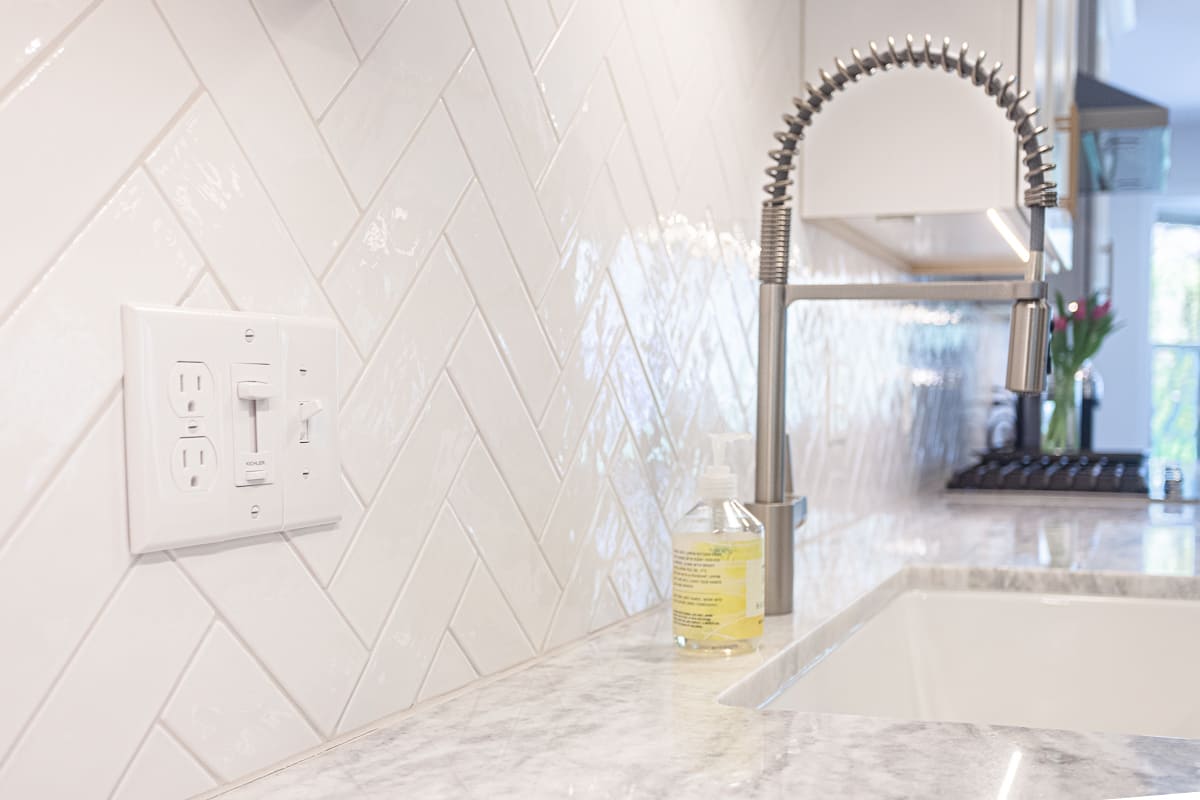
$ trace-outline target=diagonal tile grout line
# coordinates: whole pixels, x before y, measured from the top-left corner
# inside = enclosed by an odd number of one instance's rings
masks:
[[[504,366],[536,428],[536,420],[543,415],[552,398],[553,386],[540,412],[535,412],[525,390],[517,378],[517,371],[507,350],[497,347]],[[495,332],[495,325],[491,321],[480,300],[481,291],[474,286],[465,269],[462,269],[463,260],[448,234],[444,239],[460,268],[473,300],[475,306],[494,340],[499,337]],[[531,301],[530,308],[538,324],[538,330],[546,337],[540,318]],[[548,350],[553,354],[553,348],[547,339],[545,343]],[[556,363],[559,376],[562,372],[562,366]]]
[[[555,23],[555,30],[543,48],[543,52],[536,57],[531,53],[512,8],[511,0],[504,0],[508,15],[515,29],[525,57],[526,65],[529,69],[536,85],[537,82],[537,72],[541,62],[550,45],[557,36],[560,27]],[[549,116],[549,110],[546,106],[544,97],[539,86],[538,91],[541,106],[546,114],[556,142],[561,140]]]
[[[396,302],[396,306],[383,324],[374,341],[360,345],[346,326],[345,334],[366,366],[376,355],[387,332],[393,325],[401,308],[431,257],[436,246],[437,239],[443,238],[446,230],[473,183],[478,181],[473,173],[441,227],[433,238],[429,251],[419,265],[410,282]],[[372,196],[366,210],[355,225],[353,230],[336,254],[329,270],[322,280],[317,281],[327,301],[341,320],[341,313],[329,298],[323,281],[332,275],[333,268],[343,255],[350,242],[393,176],[395,170],[408,152],[416,136],[442,101],[440,96],[430,107],[418,125],[416,131],[394,163],[389,168],[378,190]],[[352,394],[357,383],[357,378],[346,393],[347,399]]]
[[[450,509],[448,498],[449,492],[465,464],[470,447],[469,445],[443,497],[438,510],[434,517],[434,522],[425,532],[411,564],[396,590],[395,594],[389,603],[379,631],[372,646],[368,648],[368,656],[355,680],[353,687],[340,713],[333,729],[335,733],[339,732],[349,709],[374,658],[378,644],[392,618],[396,613],[401,599],[416,572],[417,565],[430,544],[433,528],[442,509]],[[474,544],[467,535],[467,539],[474,551]],[[476,550],[475,555],[477,562],[480,558]],[[478,436],[472,437],[472,444]],[[465,592],[466,582],[463,591]]]
[[[633,57],[642,81],[643,87],[651,98],[651,105],[655,130],[665,147],[668,142],[661,115],[650,91],[646,67],[635,43],[633,48]],[[680,89],[675,86],[675,82],[669,68],[664,73],[667,80],[670,84],[671,94],[677,106],[672,110],[678,112],[678,104],[680,97]],[[665,42],[656,20],[652,20],[653,24],[653,34],[659,42],[658,50],[666,58],[666,51]],[[666,161],[670,178],[677,194],[679,190],[680,178],[675,175],[671,159],[667,157]],[[624,7],[624,2],[644,2],[644,0],[623,0],[621,7],[621,11],[625,26],[632,33],[633,27],[629,22],[627,13]],[[663,114],[669,109],[662,109]]]
[[[666,600],[670,594],[658,585],[658,580],[642,545],[635,533],[636,529],[632,522],[627,508],[611,479],[611,475],[607,475],[608,486],[614,495],[627,529],[627,535],[633,540],[635,548],[659,599],[653,606]],[[619,592],[615,590],[614,584],[614,590],[621,605],[627,616],[631,614]],[[667,529],[668,537],[671,533],[669,523]],[[611,568],[608,576],[611,582]]]
[[[311,111],[297,82],[264,20],[256,2],[250,0],[249,5],[257,20],[263,35],[268,41],[277,60],[300,104],[304,108],[323,149],[339,178],[357,213],[355,220],[342,235],[343,240],[347,239],[349,234],[356,226],[364,211],[360,206],[340,165],[334,156]],[[318,278],[325,274],[332,264],[332,257],[319,269],[313,271]],[[354,73],[347,77],[346,84],[357,72],[357,68]]]
[[[17,313],[25,301],[47,277],[64,256],[93,223],[98,215],[116,196],[124,185],[143,167],[145,159],[157,149],[169,132],[187,112],[204,91],[203,86],[197,86],[174,113],[167,120],[163,128],[151,138],[148,143],[134,158],[133,162],[105,192],[83,221],[70,232],[61,247],[56,249],[45,265],[24,288],[16,293],[14,302],[7,307],[0,306],[0,328]]]
[[[346,79],[346,83],[353,79],[362,63],[362,59],[354,46],[353,41],[350,35],[344,19],[334,0],[321,0],[327,3],[339,25],[339,28],[356,60],[357,66]],[[326,106],[317,117],[315,121],[319,124],[320,120],[332,105],[338,94],[339,93],[335,93],[334,97],[327,102]],[[397,11],[397,15],[402,8],[403,4]]]
[[[341,607],[329,593],[328,589],[321,582],[296,545],[287,530],[279,532],[283,541],[297,560],[308,577],[319,589],[322,595],[326,598],[337,614],[351,631],[356,639],[362,646],[365,652],[369,656],[372,649],[355,628]]]
[[[319,740],[323,740],[327,737],[322,728],[283,686],[273,672],[262,663],[254,650],[219,607],[191,574],[179,559],[179,550],[167,550],[167,555],[194,590],[202,597],[212,610],[216,619],[226,627],[231,635],[267,677],[269,681],[295,709],[301,718],[312,730]],[[237,540],[241,544],[252,543],[258,545],[264,544],[275,535],[269,533]]]
[[[476,676],[472,681],[459,688],[465,688],[477,682],[486,675],[472,657],[468,649],[462,646],[461,642],[453,632],[452,626],[447,626],[443,639],[447,637],[453,640],[456,645],[464,655]],[[468,578],[467,586],[474,575],[476,570],[483,559],[477,559]],[[465,593],[465,588],[463,594],[460,598],[459,604],[455,609],[456,616]],[[428,676],[425,677],[427,682]]]
[[[0,749],[0,773],[7,764],[10,758],[27,736],[33,724],[39,717],[60,684],[65,674],[78,655],[83,646],[90,638],[100,620],[111,606],[121,589],[130,578],[135,564],[140,561],[140,557],[133,557],[124,572],[76,642],[51,682],[12,740],[7,750]]]
[[[532,289],[520,267],[521,261],[517,258],[510,242],[511,234],[506,233],[495,210],[495,206],[479,176],[479,171],[471,155],[465,139],[462,135],[460,126],[445,100],[441,98],[453,128],[474,175],[475,181],[479,186],[486,205],[501,233],[506,249],[516,268],[524,293],[528,297],[537,317],[538,325],[549,344],[549,338],[545,330],[544,324],[537,312],[539,305],[535,300]],[[557,268],[565,253],[555,240],[537,193],[535,186],[531,184],[530,189],[534,204],[538,209],[539,214],[538,218],[545,228],[546,233],[556,250],[556,261],[553,268]],[[496,102],[497,109],[501,112],[501,119],[508,125],[503,115],[503,110],[500,106],[494,88],[491,84],[491,80],[480,58],[480,63],[486,79],[489,83],[490,99]],[[506,128],[510,141],[513,145],[513,152],[520,163],[520,155],[517,149],[510,129]],[[561,368],[561,363],[552,345],[551,349],[557,362]],[[527,182],[529,177],[522,164],[521,171]],[[458,69],[466,65],[465,59]],[[478,50],[474,51],[478,56]]]
[[[166,736],[184,751],[214,782],[212,789],[216,789],[227,782],[222,778],[206,764],[199,757],[164,720],[160,719],[155,722]]]
[[[434,662],[438,653],[447,638],[451,639],[467,659],[471,666],[475,676],[469,683],[481,677],[482,673],[471,659],[470,655],[453,633],[452,624],[459,611],[466,596],[466,592],[482,558],[476,549],[475,559],[459,593],[452,609],[438,645],[434,651],[419,683],[413,706],[421,704],[420,696],[431,676]],[[447,501],[444,506],[462,528],[461,522]],[[474,550],[474,544],[468,534],[467,539]]]
[[[336,104],[346,89],[381,42],[388,34],[391,28],[404,10],[408,5],[409,0],[402,0],[392,15],[382,27],[379,34],[365,52],[360,54],[342,19],[341,13],[337,11],[336,4],[333,4],[335,13],[342,24],[343,29],[359,63],[359,69],[355,71],[329,102],[325,114]]]
[[[103,0],[90,0],[87,6],[82,9],[52,38],[37,51],[36,56],[32,58],[24,65],[6,82],[0,85],[0,106],[4,105],[10,96],[26,86],[48,65],[51,59],[49,55],[61,50],[67,39],[86,22],[101,4]]]
[[[413,433],[422,414],[418,412],[399,446],[395,455],[385,471],[383,479],[373,501],[377,499],[379,493],[397,467],[400,457]],[[363,519],[348,543],[329,581],[331,587],[341,573],[349,554],[354,548],[365,526],[365,522],[370,510],[369,506],[364,505]],[[442,497],[442,504],[445,504],[449,493],[461,472],[470,448],[478,437],[478,431],[468,413],[468,417],[475,431],[471,441],[464,450],[463,458],[456,467],[454,473]],[[410,577],[417,558],[415,556],[413,563],[409,568],[389,606],[385,619],[389,616],[396,601]],[[451,380],[444,365],[439,371],[438,378],[445,374],[447,383],[465,410],[466,406]],[[439,383],[435,377],[421,404],[421,410],[426,409],[429,399]],[[423,535],[422,545],[418,550],[418,556],[436,521],[436,513],[433,521]],[[469,323],[469,314],[468,321],[458,334],[451,351],[456,347]],[[373,650],[380,634],[376,634],[376,639],[368,649]]]
[[[518,630],[521,632],[523,640],[529,645],[531,652],[535,655],[539,652],[539,648],[534,644],[533,639],[525,628],[525,624],[517,613],[514,606],[497,579],[495,573],[478,547],[471,533],[469,527],[463,525],[463,529],[467,532],[467,536],[476,552],[478,554],[477,565],[482,567],[485,572],[494,585],[504,601],[506,607],[514,620],[517,624]],[[457,513],[453,511],[452,504],[449,504],[457,522],[462,525]],[[448,630],[453,622],[453,616],[450,623],[447,627]],[[476,666],[476,672],[482,674],[480,670]],[[500,474],[497,466],[497,474]],[[473,660],[471,665],[475,666]],[[464,648],[464,653],[468,652]],[[539,552],[540,554],[540,547],[538,547]],[[482,441],[482,436],[479,440]]]
[[[217,621],[215,615],[210,613],[210,618],[204,630],[197,639],[183,667],[175,678],[137,744],[132,750],[128,760],[107,796],[111,800],[116,794],[156,726],[161,723],[166,728],[162,715],[190,670],[204,643],[208,638]],[[171,734],[192,758],[211,776],[216,775],[198,755],[183,743],[172,730]]]
[[[268,188],[214,97],[204,88],[201,94],[208,95],[225,131],[234,143],[238,153],[245,161],[250,173],[261,189],[284,234],[301,263],[306,267],[307,276],[311,279],[317,290],[317,295],[330,310],[359,359],[363,358],[337,310],[330,301],[320,281],[320,276],[309,263]],[[160,0],[152,0],[153,7],[169,30],[176,45],[199,81],[199,74],[159,6]],[[205,255],[208,262],[211,266],[213,261],[195,239],[191,237],[201,253]],[[174,120],[166,132],[172,131],[179,120]],[[160,190],[166,195],[165,189],[160,185]],[[153,179],[153,171],[148,169],[148,171]]]
[[[345,473],[346,478],[366,511],[374,503],[383,486],[394,469],[400,454],[403,450],[437,385],[437,376],[446,372],[446,367],[468,326],[471,315],[475,310],[474,306],[468,312],[462,328],[456,333],[449,349],[450,354],[439,368],[437,374],[431,380],[429,386],[423,394],[420,402],[397,443],[396,451],[389,460],[382,477],[369,498],[363,488],[355,486],[351,475]],[[346,395],[348,403],[363,378],[361,373]],[[429,260],[428,257],[412,281],[416,283]],[[388,328],[395,324],[399,309],[397,307],[397,313],[389,323]]]
[[[469,404],[463,401],[463,405],[466,410],[469,417],[478,434],[478,440],[485,450],[489,459],[500,477],[506,492],[512,500],[525,524],[527,532],[532,536],[540,551],[540,530],[533,526],[524,509],[517,500],[509,485],[511,480],[505,476],[494,456],[491,448],[488,444],[483,434],[483,429],[479,424],[471,410]],[[445,372],[460,399],[463,397],[463,393],[452,373],[448,362]],[[553,459],[546,450],[545,445],[537,431],[534,425],[535,440],[536,439],[546,458],[553,464]],[[488,331],[489,339],[491,341],[491,335]],[[495,347],[494,340],[491,345]],[[453,360],[453,353],[450,359]],[[456,342],[456,351],[458,346]],[[549,519],[546,520],[548,525]],[[546,565],[549,568],[548,562]],[[543,560],[545,560],[544,553]]]
[[[478,46],[466,14],[462,7],[463,0],[455,0],[458,10],[472,43],[472,47],[479,59],[481,69],[488,84],[492,99],[496,101],[505,130],[514,146],[514,151],[522,168],[522,173],[535,192],[536,199],[536,187],[554,159],[554,154],[542,165],[538,176],[530,175],[516,142],[517,138],[513,130],[513,125],[499,100],[499,94],[496,90],[496,83],[487,67],[486,62]],[[536,70],[530,76],[534,81],[540,104],[545,114],[551,130],[555,137],[554,153],[557,154],[562,137],[555,128],[541,88],[537,85]],[[505,10],[512,24],[523,51],[525,47],[506,0],[487,0],[491,2],[503,2]]]
[[[368,211],[381,193],[399,163],[408,151],[416,137],[417,132],[419,132],[432,112],[440,103],[449,86],[462,68],[473,52],[473,47],[469,46],[454,68],[449,71],[449,75],[438,91],[433,101],[423,114],[407,140],[391,162],[384,170],[384,174],[379,184],[371,193],[361,207],[362,213]],[[318,133],[328,149],[328,144],[325,140],[325,135],[318,123],[317,128]],[[349,86],[354,76],[351,76],[343,87],[338,96]],[[357,195],[354,195],[354,189],[349,187],[351,194],[355,196],[356,207],[358,204]],[[336,103],[337,97],[330,104],[330,111]],[[397,12],[396,16],[398,17],[404,6]],[[320,121],[324,122],[324,115]],[[339,163],[339,173],[341,168]],[[343,242],[342,249],[345,246]],[[336,157],[334,160],[337,163]],[[360,65],[360,72],[362,68]]]

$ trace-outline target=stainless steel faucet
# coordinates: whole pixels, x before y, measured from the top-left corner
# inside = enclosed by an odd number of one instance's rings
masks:
[[[1054,165],[1044,159],[1052,145],[1038,143],[1047,128],[1035,126],[1036,107],[1027,111],[1022,105],[1029,93],[1018,90],[1015,77],[1000,79],[1001,62],[985,70],[983,52],[971,63],[965,42],[955,54],[947,37],[938,49],[927,34],[921,46],[909,35],[899,47],[891,36],[884,50],[872,42],[867,56],[852,48],[850,65],[836,58],[834,74],[819,70],[820,83],[806,85],[807,97],[794,99],[795,111],[784,115],[788,128],[773,134],[780,147],[768,151],[773,163],[764,171],[772,179],[764,188],[769,196],[762,205],[755,502],[748,507],[764,525],[766,541],[766,614],[786,614],[792,612],[794,530],[805,514],[804,499],[791,497],[785,478],[789,471],[785,422],[786,310],[793,301],[810,300],[1008,301],[1012,303],[1007,378],[1008,389],[1021,393],[1040,393],[1044,388],[1049,311],[1045,298],[1044,231],[1045,209],[1056,204],[1055,184],[1046,179]],[[967,80],[995,99],[1015,128],[1027,170],[1024,201],[1030,210],[1030,253],[1023,281],[969,281],[812,285],[787,284],[792,209],[789,195],[797,145],[824,105],[851,83],[880,72],[907,66],[939,69]]]

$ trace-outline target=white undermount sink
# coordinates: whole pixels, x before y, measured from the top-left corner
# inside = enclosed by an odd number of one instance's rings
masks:
[[[906,570],[789,648],[721,696],[721,702],[760,708],[848,714],[930,721],[963,722],[1191,738],[1200,738],[1200,600],[1175,598],[1194,595],[1195,580],[1025,571],[1017,581],[1012,571],[922,567]]]

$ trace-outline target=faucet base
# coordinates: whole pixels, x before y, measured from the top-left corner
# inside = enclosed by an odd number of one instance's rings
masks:
[[[807,501],[804,496],[779,503],[747,503],[746,508],[764,525],[765,555],[765,614],[770,615],[783,615],[791,613],[793,609],[794,543],[794,530],[805,522],[807,515]]]

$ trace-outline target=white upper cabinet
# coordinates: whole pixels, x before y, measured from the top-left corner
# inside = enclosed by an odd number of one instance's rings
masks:
[[[883,248],[918,272],[1020,272],[1023,264],[986,214],[989,208],[1022,240],[1028,238],[1026,216],[1021,209],[1025,175],[1011,121],[981,87],[941,70],[908,67],[862,78],[834,96],[805,133],[798,195],[804,219],[829,223]],[[805,3],[803,78],[816,84],[821,68],[833,73],[835,56],[850,64],[852,47],[866,54],[872,41],[884,49],[889,35],[901,46],[909,33],[921,48],[926,33],[939,51],[946,36],[955,55],[964,41],[973,60],[984,49],[989,71],[997,59],[1004,63],[1002,75],[1016,74],[1019,85],[1032,93],[1025,107],[1051,105],[1038,115],[1038,122],[1053,127],[1054,117],[1067,115],[1073,91],[1074,0],[903,0],[809,0]]]

